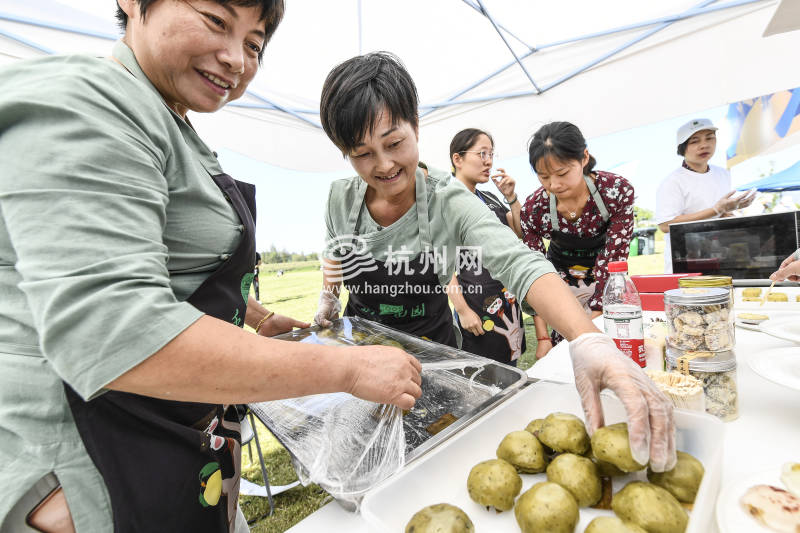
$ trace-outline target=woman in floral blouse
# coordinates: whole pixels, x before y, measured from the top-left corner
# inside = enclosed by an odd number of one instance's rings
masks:
[[[576,297],[593,319],[602,314],[602,295],[608,276],[607,263],[627,259],[633,228],[634,187],[624,178],[608,172],[592,170],[597,162],[589,153],[583,135],[575,125],[567,122],[553,122],[542,127],[535,133],[529,145],[529,160],[542,186],[528,197],[521,210],[521,224],[524,241],[529,248],[544,253],[573,291]],[[534,319],[538,339],[537,358],[543,357],[563,337],[555,330],[548,338],[546,322],[536,315]],[[545,252],[544,239],[551,241]]]

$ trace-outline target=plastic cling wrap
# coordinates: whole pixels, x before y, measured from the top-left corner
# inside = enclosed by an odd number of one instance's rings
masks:
[[[277,337],[284,340],[329,345],[391,345],[405,350],[419,359],[422,365],[422,396],[411,410],[404,413],[398,408],[365,401],[345,393],[315,395],[293,399],[251,404],[252,411],[290,452],[302,484],[316,482],[351,510],[357,509],[364,492],[403,467],[405,463],[429,449],[485,410],[509,391],[521,387],[526,379],[524,372],[482,357],[414,337],[363,319],[342,318],[326,329],[317,327],[296,331]]]

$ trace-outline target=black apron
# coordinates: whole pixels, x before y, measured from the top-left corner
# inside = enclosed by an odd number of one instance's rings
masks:
[[[218,533],[234,531],[239,489],[241,448],[240,421],[243,406],[170,401],[111,390],[87,403],[65,383],[67,398],[85,447],[102,476],[110,496],[116,533],[167,532]],[[244,228],[241,241],[234,253],[196,289],[187,301],[206,314],[242,327],[244,320],[255,261],[255,186],[235,180],[226,174],[211,176],[239,217]]]
[[[487,270],[474,264],[471,268],[459,270],[457,278],[462,289],[462,295],[468,307],[481,318],[485,334],[477,336],[459,325],[462,335],[462,349],[506,364],[513,364],[526,349],[523,321],[522,313],[514,295],[510,293],[502,282],[495,280]],[[497,217],[504,225],[508,226],[507,211],[493,194],[475,189],[475,193]],[[469,264],[465,257],[459,259],[459,265]]]
[[[550,194],[550,219],[552,228],[550,243],[547,250],[546,257],[554,266],[568,285],[578,288],[578,283],[581,279],[587,285],[592,284],[595,280],[592,270],[595,265],[597,257],[602,251],[606,242],[607,223],[602,230],[598,235],[590,237],[581,237],[559,231],[557,204],[555,195]],[[606,224],[610,216],[600,194],[591,178],[584,175],[585,182],[604,222]],[[564,338],[555,330],[550,334],[553,344],[560,342]]]
[[[547,250],[546,257],[563,276],[568,285],[577,286],[578,280],[583,279],[587,285],[594,281],[594,277],[592,273],[597,257],[605,245],[607,224],[598,235],[591,237],[581,237],[559,231],[558,215],[555,195],[550,194],[550,218],[552,227],[550,244]],[[604,222],[608,221],[609,213],[594,183],[588,176],[583,176],[587,186]],[[589,270],[575,269],[574,266],[583,267]],[[583,277],[576,272],[584,272]]]
[[[422,252],[401,265],[387,261],[381,262],[362,254],[353,253],[342,261],[342,272],[356,272],[343,283],[350,293],[343,315],[348,316],[357,316],[372,320],[407,333],[451,346],[458,347],[447,296],[440,283],[434,267],[435,259],[432,249],[428,213],[428,201],[424,175],[418,171],[416,179],[416,204],[419,236]],[[362,211],[365,207],[366,184],[362,181],[358,188],[361,198],[353,203],[348,218],[348,227],[352,229],[354,240],[358,239],[368,242],[371,236],[358,236],[358,228]],[[370,268],[361,268],[369,263]]]

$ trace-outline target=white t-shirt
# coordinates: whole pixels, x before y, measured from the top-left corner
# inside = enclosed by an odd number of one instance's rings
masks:
[[[719,199],[731,191],[731,178],[729,170],[709,164],[709,171],[705,173],[698,173],[687,169],[682,166],[676,169],[663,180],[658,189],[656,211],[656,223],[660,224],[671,220],[681,215],[694,213],[714,206]],[[672,273],[670,234],[666,233],[665,238],[664,256],[665,266],[665,273]]]

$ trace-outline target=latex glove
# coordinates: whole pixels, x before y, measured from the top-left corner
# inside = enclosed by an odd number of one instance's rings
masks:
[[[752,191],[738,197],[734,197],[737,191],[733,190],[718,200],[713,207],[718,216],[722,216],[739,208],[749,206],[755,198],[756,192]]]
[[[331,291],[323,289],[320,294],[317,310],[313,320],[314,324],[324,327],[329,327],[332,325],[331,320],[337,319],[341,310],[341,304],[337,295],[336,295]]]
[[[480,317],[470,308],[465,308],[462,312],[458,312],[458,320],[462,328],[477,336],[483,335],[485,332],[483,328],[483,323]]]
[[[641,464],[648,464],[656,472],[668,471],[674,467],[677,461],[675,447],[675,430],[672,404],[637,364],[620,352],[612,339],[603,333],[585,333],[569,343],[576,384],[584,408],[589,434],[605,424],[599,393],[606,388],[611,389],[622,403],[627,413],[630,445],[633,458]]]
[[[269,337],[288,332],[295,328],[306,328],[310,327],[310,324],[283,315],[273,314],[269,319],[265,320],[259,329],[258,334],[262,336]]]
[[[743,195],[738,199],[736,209],[745,208],[752,204],[757,195],[757,190],[751,190]]]
[[[774,281],[800,281],[800,249],[798,251],[792,254],[783,261],[777,271],[770,275],[770,279]]]

